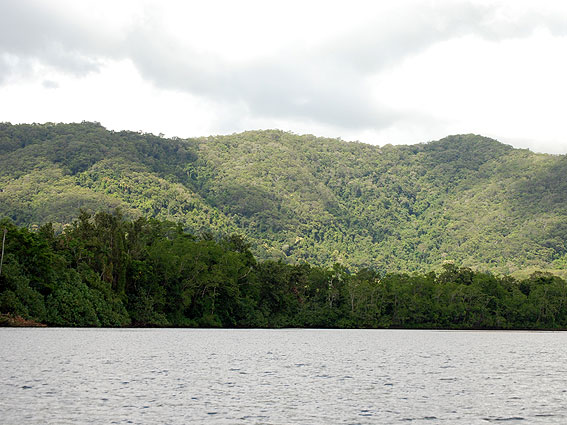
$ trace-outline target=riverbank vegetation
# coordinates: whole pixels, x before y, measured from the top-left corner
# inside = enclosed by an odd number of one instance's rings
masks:
[[[306,264],[287,264],[279,260],[257,261],[243,237],[234,234],[217,240],[208,232],[197,235],[188,233],[179,225],[171,222],[142,218],[131,220],[116,211],[112,213],[100,212],[94,215],[84,212],[63,232],[57,233],[49,223],[34,230],[18,226],[8,219],[0,220],[0,229],[7,229],[0,276],[0,313],[7,317],[20,317],[53,326],[174,326],[207,327],[437,328],[456,329],[567,329],[567,283],[559,277],[538,271],[523,279],[476,271],[451,263],[444,264],[439,270],[426,273],[386,273],[368,268],[351,271],[338,264],[327,268]]]

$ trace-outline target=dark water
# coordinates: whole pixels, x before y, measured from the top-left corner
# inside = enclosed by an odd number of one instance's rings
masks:
[[[0,329],[0,424],[123,424],[127,423],[166,424],[206,423],[223,424],[317,424],[434,423],[461,424],[488,423],[567,423],[567,333],[509,332],[471,332],[356,330],[190,330]]]

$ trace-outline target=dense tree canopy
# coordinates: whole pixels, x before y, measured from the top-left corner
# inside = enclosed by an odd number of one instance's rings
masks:
[[[206,233],[198,236],[185,232],[181,226],[172,222],[141,218],[129,221],[119,210],[112,213],[99,212],[93,216],[84,211],[63,233],[55,233],[52,225],[47,224],[33,231],[5,219],[0,222],[0,228],[7,230],[3,264],[0,276],[0,312],[4,320],[9,316],[19,316],[55,326],[129,326],[274,327],[376,327],[501,328],[552,329],[567,328],[567,282],[549,273],[537,272],[522,280],[473,271],[447,262],[439,272],[424,274],[386,273],[367,268],[353,272],[338,263],[328,268],[306,264],[287,264],[279,260],[258,261],[252,254],[245,239],[235,234],[218,240]]]
[[[149,217],[181,223],[183,229],[197,236],[209,231],[217,237],[237,233],[245,235],[256,258],[298,264],[305,262],[327,268],[339,263],[353,271],[367,268],[403,272],[438,270],[447,260],[476,269],[525,277],[537,269],[567,277],[567,156],[544,155],[511,148],[494,140],[472,135],[452,136],[436,142],[410,146],[374,146],[271,130],[187,140],[167,139],[145,133],[108,131],[98,123],[48,124],[20,125],[0,124],[0,216],[10,217],[17,225],[35,228],[51,221],[57,233],[70,223],[81,208],[92,213],[120,208],[127,218]]]

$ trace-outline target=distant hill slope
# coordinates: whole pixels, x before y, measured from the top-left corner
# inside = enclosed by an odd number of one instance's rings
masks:
[[[384,270],[426,271],[450,260],[478,269],[504,273],[536,269],[554,269],[565,275],[567,260],[567,155],[534,154],[476,135],[451,136],[435,142],[408,146],[375,146],[271,130],[195,139],[167,139],[148,134],[108,131],[97,123],[12,125],[4,122],[0,127],[0,216],[9,216],[19,225],[35,225],[50,221],[61,227],[77,216],[80,208],[92,211],[120,207],[128,216],[151,216],[180,222],[192,232],[245,233],[259,258],[280,258],[292,262],[305,261],[326,266],[338,262],[353,268],[371,267]]]

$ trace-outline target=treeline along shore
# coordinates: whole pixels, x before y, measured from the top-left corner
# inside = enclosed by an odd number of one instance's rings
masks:
[[[431,328],[454,329],[567,329],[567,286],[566,281],[549,273],[537,272],[523,280],[476,271],[449,263],[436,272],[424,274],[386,273],[366,268],[353,272],[338,264],[330,268],[268,260],[257,261],[243,237],[233,235],[218,239],[207,233],[198,236],[185,232],[180,225],[170,222],[143,218],[128,220],[118,211],[112,213],[100,212],[94,215],[83,212],[63,233],[55,233],[50,223],[33,230],[17,226],[7,219],[0,220],[0,230],[5,237],[0,275],[0,323],[9,324],[16,316],[26,321],[54,326],[119,327],[130,326],[151,327],[201,327],[272,328],[291,327],[336,328]]]

